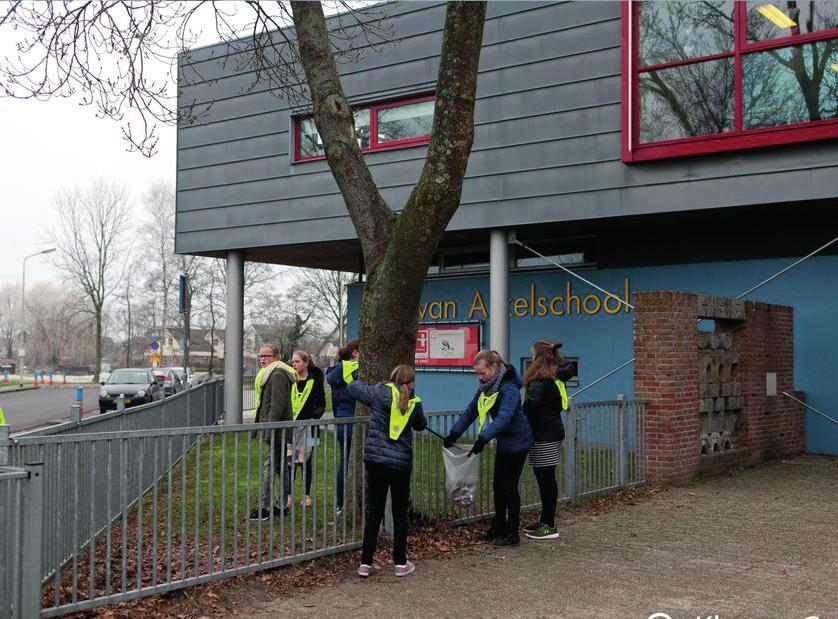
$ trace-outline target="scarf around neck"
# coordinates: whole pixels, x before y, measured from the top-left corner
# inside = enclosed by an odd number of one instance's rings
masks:
[[[501,362],[495,375],[489,382],[481,384],[480,389],[483,393],[489,396],[498,391],[500,387],[503,377],[508,370],[508,366]]]

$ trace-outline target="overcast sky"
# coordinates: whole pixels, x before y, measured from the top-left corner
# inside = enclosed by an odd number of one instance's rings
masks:
[[[175,127],[160,127],[161,135],[157,155],[151,160],[136,152],[127,152],[118,124],[112,120],[95,118],[95,108],[79,106],[76,102],[66,100],[38,101],[22,101],[0,98],[0,243],[0,284],[8,282],[19,283],[22,275],[22,261],[24,256],[50,246],[47,236],[47,228],[54,219],[53,197],[61,187],[84,186],[91,179],[100,176],[119,180],[125,184],[136,206],[147,186],[157,178],[169,179],[174,184],[175,172]],[[50,255],[27,260],[27,283],[54,277],[55,272],[50,265]],[[139,227],[141,216],[137,210],[136,220]]]

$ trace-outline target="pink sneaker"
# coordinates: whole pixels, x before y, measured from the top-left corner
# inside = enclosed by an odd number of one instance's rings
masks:
[[[414,572],[416,568],[414,564],[408,560],[405,565],[396,565],[394,569],[395,576],[399,577],[406,576]]]
[[[367,578],[370,574],[372,569],[372,565],[362,564],[358,567],[357,574],[363,578]]]

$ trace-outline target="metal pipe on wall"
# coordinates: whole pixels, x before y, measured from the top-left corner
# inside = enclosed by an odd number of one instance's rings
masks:
[[[497,229],[490,232],[490,240],[490,347],[498,352],[503,358],[508,358],[508,287],[509,253],[507,230]]]
[[[228,253],[226,265],[226,326],[224,364],[225,372],[224,392],[225,412],[225,424],[242,424],[242,412],[243,384],[242,379],[243,357],[244,272],[244,253],[240,251],[232,251]]]

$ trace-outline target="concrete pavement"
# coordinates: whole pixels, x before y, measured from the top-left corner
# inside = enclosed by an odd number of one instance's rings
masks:
[[[366,581],[354,578],[337,587],[318,589],[306,595],[263,603],[252,616],[263,618],[284,616],[411,617],[465,618],[470,617],[591,617],[638,619],[706,619],[769,619],[838,618],[838,458],[801,456],[667,491],[642,503],[561,528],[561,539],[553,542],[528,541],[516,549],[481,548],[456,559],[422,562],[413,576],[397,579],[387,570],[377,571]]]

